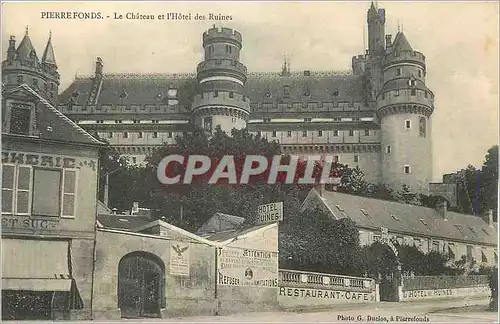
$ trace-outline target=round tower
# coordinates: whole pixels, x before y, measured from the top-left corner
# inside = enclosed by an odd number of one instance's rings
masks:
[[[15,36],[10,36],[7,52],[7,59],[2,62],[2,82],[6,88],[13,87],[23,84],[27,84],[49,101],[54,105],[57,105],[58,91],[60,77],[56,63],[50,35],[41,60],[40,61],[26,29],[26,32],[17,49],[16,44]]]
[[[197,75],[200,91],[193,99],[192,110],[195,125],[205,128],[210,133],[219,125],[226,133],[231,134],[232,128],[245,129],[250,110],[250,101],[244,94],[244,89],[247,78],[247,67],[238,61],[242,45],[242,38],[240,33],[228,28],[217,28],[213,27],[203,34],[204,60],[197,66]]]
[[[431,116],[434,109],[434,94],[425,86],[425,77],[426,73],[425,56],[419,52],[413,50],[403,34],[399,33],[396,37],[392,52],[385,55],[383,67],[384,84],[380,92],[377,96],[377,111],[381,126],[381,158],[382,176],[381,183],[387,185],[396,190],[400,190],[402,185],[407,185],[412,192],[428,193],[428,185],[432,178]]]

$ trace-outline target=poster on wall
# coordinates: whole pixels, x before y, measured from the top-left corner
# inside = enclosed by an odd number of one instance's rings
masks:
[[[276,252],[254,250],[250,249],[225,247],[218,250],[218,276],[217,281],[219,285],[238,286],[273,287],[278,287],[278,260]]]
[[[170,262],[170,274],[180,276],[189,276],[190,264],[190,248],[189,243],[178,242],[176,241],[171,241]]]

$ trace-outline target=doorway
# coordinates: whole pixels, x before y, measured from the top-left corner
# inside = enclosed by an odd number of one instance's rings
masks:
[[[134,252],[123,257],[119,264],[118,281],[118,302],[123,318],[161,317],[160,309],[165,307],[164,265],[162,261],[154,255],[143,252]]]

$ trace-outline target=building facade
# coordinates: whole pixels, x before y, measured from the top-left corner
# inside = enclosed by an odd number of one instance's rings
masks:
[[[369,245],[385,238],[401,245],[415,246],[424,253],[435,251],[449,256],[451,263],[465,258],[466,264],[476,266],[496,266],[498,262],[498,223],[494,222],[492,211],[485,220],[480,217],[452,212],[447,210],[446,204],[439,205],[436,209],[345,194],[318,188],[311,190],[303,204],[301,209],[314,209],[318,207],[324,210],[334,219],[349,218],[355,222],[359,232],[361,245]]]
[[[130,156],[133,163],[143,163],[146,156],[165,143],[173,144],[178,136],[189,134],[195,125],[212,131],[217,125],[227,132],[234,128],[246,128],[257,135],[279,142],[283,152],[304,155],[323,153],[332,154],[341,163],[359,167],[364,171],[366,179],[373,183],[382,183],[398,189],[405,183],[415,192],[427,192],[432,173],[431,138],[431,118],[434,108],[434,93],[425,85],[426,63],[424,54],[413,49],[403,32],[398,32],[394,39],[385,33],[385,11],[372,4],[367,13],[368,35],[368,48],[364,54],[353,56],[351,70],[339,72],[309,71],[292,72],[286,62],[279,73],[262,73],[248,72],[246,67],[239,59],[243,41],[242,34],[227,28],[211,28],[203,34],[204,60],[199,63],[196,74],[103,74],[103,59],[97,58],[94,76],[78,78],[59,95],[58,109],[87,130],[109,141],[120,153]],[[16,82],[16,78],[11,77],[9,82]]]

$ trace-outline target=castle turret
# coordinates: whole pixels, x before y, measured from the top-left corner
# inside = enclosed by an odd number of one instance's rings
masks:
[[[426,65],[424,55],[413,49],[404,34],[401,32],[396,35],[391,51],[385,55],[383,66],[384,85],[377,97],[377,110],[381,125],[381,140],[382,152],[381,156],[382,174],[382,182],[397,190],[404,184],[408,185],[413,192],[428,193],[428,184],[432,179],[431,118],[434,108],[434,95],[425,84]]]
[[[368,33],[368,46],[369,52],[371,56],[378,56],[382,55],[385,51],[384,39],[385,33],[385,10],[376,8],[372,1],[370,8],[367,13]]]
[[[222,130],[229,134],[233,128],[244,129],[250,112],[249,100],[244,94],[244,88],[247,78],[247,67],[239,62],[239,55],[242,48],[242,38],[240,33],[227,28],[220,29],[213,27],[203,34],[203,45],[205,52],[205,60],[197,66],[197,78],[201,92],[193,98],[192,108],[195,125],[202,127],[211,132],[217,126],[221,126]]]
[[[17,49],[15,47],[15,36],[10,36],[7,52],[7,59],[2,62],[2,82],[6,88],[17,86],[24,83],[28,85],[53,104],[57,106],[58,89],[60,76],[58,72],[50,35],[41,62],[39,60],[35,49],[28,34],[28,28],[26,28],[26,32]]]

